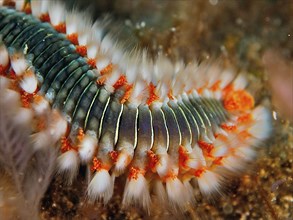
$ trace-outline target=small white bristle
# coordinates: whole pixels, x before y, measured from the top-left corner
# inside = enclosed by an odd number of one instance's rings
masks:
[[[5,106],[9,106],[9,111],[14,111],[20,108],[21,104],[20,98],[20,94],[13,90],[7,89],[5,90],[1,90],[0,97],[0,102],[2,105],[5,104]]]
[[[163,206],[167,204],[168,204],[168,199],[167,195],[166,190],[161,180],[154,180],[154,192],[156,196],[162,205]]]
[[[188,191],[187,190],[180,180],[176,177],[174,178],[168,178],[166,182],[166,189],[169,201],[171,204],[175,205],[175,207],[183,208],[189,201]]]
[[[187,201],[191,201],[189,202],[191,203],[195,202],[194,193],[194,189],[192,185],[191,184],[189,179],[186,179],[182,181],[184,186],[187,193]]]
[[[80,147],[78,151],[82,162],[88,162],[92,158],[94,153],[97,146],[97,142],[98,142],[96,137],[95,136],[91,136],[86,134],[82,140],[80,144]]]
[[[104,33],[103,34],[104,26],[107,22],[103,22],[99,20],[98,20],[96,21],[95,21],[92,27],[93,31],[94,29],[94,34],[92,35],[93,41],[97,44],[95,45],[99,45],[101,44]]]
[[[32,14],[36,17],[40,17],[43,14],[48,13],[48,6],[50,2],[51,1],[44,1],[36,0],[32,0],[31,3]]]
[[[214,148],[212,152],[212,153],[214,157],[218,157],[225,156],[228,152],[228,150],[227,143],[221,140],[217,139],[215,139],[213,144]]]
[[[114,44],[113,41],[112,37],[109,34],[105,36],[104,37],[102,40],[100,48],[101,48],[101,52],[105,54],[110,50],[112,49]]]
[[[228,153],[228,149],[227,146],[223,145],[221,145],[219,146],[214,148],[213,151],[213,153],[212,151],[214,157],[220,157],[224,156]]]
[[[7,48],[1,43],[1,35],[0,37],[0,66],[4,67],[8,67],[7,66],[9,62],[9,56]]]
[[[88,42],[90,38],[90,28],[89,24],[83,24],[85,25],[81,28],[79,28],[78,35],[78,41],[80,45],[87,45]]]
[[[122,173],[130,162],[131,161],[130,159],[130,155],[129,155],[125,152],[121,152],[117,158],[117,160],[115,164],[115,171],[118,173]]]
[[[41,15],[41,1],[36,0],[32,0],[31,2],[31,6],[32,14],[36,17],[40,17]]]
[[[35,111],[37,115],[40,115],[45,113],[49,108],[49,104],[47,100],[41,96],[39,95],[37,100],[34,100],[33,104],[32,105],[33,110]]]
[[[141,58],[141,65],[140,63],[141,71],[140,69],[141,75],[141,79],[147,81],[145,82],[150,82],[152,77],[153,63],[150,59],[149,61],[148,55],[146,50],[145,49],[142,53]],[[133,76],[133,78],[137,78],[137,76]]]
[[[222,71],[222,69],[218,64],[216,61],[215,62],[211,62],[211,66],[207,69],[207,73],[206,77],[208,81],[208,85],[206,85],[210,88],[220,81],[223,69]]]
[[[66,121],[60,114],[57,110],[53,110],[52,119],[50,126],[50,133],[53,141],[57,141],[63,136],[64,136],[67,130],[67,123]]]
[[[234,151],[236,152],[234,153],[245,160],[250,161],[256,157],[256,152],[252,147],[248,146],[243,146],[236,149],[238,150]]]
[[[235,90],[239,90],[244,89],[247,85],[248,83],[244,73],[240,73],[233,82],[233,85]]]
[[[111,63],[110,59],[109,59],[105,57],[101,57],[97,58],[96,62],[96,66],[98,70],[99,71],[100,71],[106,67]]]
[[[91,42],[87,44],[87,54],[88,58],[94,59],[96,56],[98,51],[97,49],[97,45]]]
[[[220,86],[221,88],[225,88],[230,82],[231,84],[231,82],[235,76],[235,74],[232,70],[228,69],[227,69],[223,71],[220,76],[221,77],[221,81]]]
[[[21,107],[18,111],[16,115],[14,116],[13,120],[14,120],[16,124],[21,125],[30,125],[32,121],[33,115],[33,113],[31,109]]]
[[[226,157],[221,161],[224,167],[229,170],[235,173],[236,173],[243,170],[245,168],[245,164],[243,160],[242,159],[238,157],[233,155],[230,155]]]
[[[163,55],[160,54],[157,58],[155,63],[154,64],[153,78],[155,79],[155,82],[159,82],[157,84],[157,92],[160,97],[164,99],[165,98],[166,98],[171,86],[172,79],[174,76],[174,67],[172,63],[168,58]]]
[[[44,130],[42,131],[41,131],[31,135],[33,146],[34,150],[40,150],[46,147],[51,144],[51,137],[48,131],[49,130]]]
[[[123,204],[127,206],[137,203],[141,205],[144,209],[145,210],[150,211],[149,208],[150,208],[151,200],[147,182],[146,178],[141,174],[138,174],[137,178],[135,179],[131,178],[130,181],[128,178],[127,180],[124,191],[123,200]]]
[[[252,113],[254,120],[259,121],[266,121],[271,122],[271,118],[270,111],[266,108],[262,106],[257,106],[253,111]]]
[[[19,0],[15,1],[15,9],[19,11],[22,11],[24,9],[25,1],[26,0]]]
[[[65,20],[65,14],[64,12],[66,11],[64,5],[62,3],[58,2],[54,2],[49,5],[48,10],[50,18],[50,21],[53,26],[55,26],[64,22]]]
[[[121,49],[119,49],[123,47],[119,45],[118,47],[117,45],[117,50],[114,51],[112,55],[112,60],[113,64],[120,64],[122,58],[125,52]]]
[[[259,140],[263,140],[267,138],[271,134],[272,130],[271,121],[271,115],[268,109],[265,108],[261,106],[258,106],[252,113],[253,117],[255,120],[254,124],[249,128],[248,129],[248,130],[251,135]]]
[[[203,195],[209,195],[213,193],[214,192],[218,192],[220,187],[220,176],[217,174],[211,171],[207,170],[205,170],[198,179],[198,183],[199,187],[200,190]]]
[[[66,152],[61,154],[57,159],[57,163],[58,173],[63,175],[66,176],[66,180],[68,184],[72,183],[78,172],[79,166],[79,159],[76,151],[74,150],[70,150]]]
[[[27,61],[24,56],[23,53],[16,52],[12,52],[10,59],[11,61],[11,65],[14,71],[17,76],[21,76],[25,71],[28,67],[28,65]]]
[[[110,85],[112,87],[117,81],[121,75],[119,71],[117,69],[113,69],[112,72],[111,77],[107,78],[107,80],[105,82],[106,85]]]
[[[271,132],[272,128],[270,127],[269,123],[262,121],[263,122],[259,121],[257,122],[248,129],[250,130],[248,130],[251,135],[259,140],[263,140],[267,138]]]
[[[189,155],[189,160],[188,160],[186,165],[190,167],[190,168],[197,169],[202,166],[206,166],[206,162],[205,158],[201,149],[197,144],[192,150],[192,151]]]
[[[156,170],[157,172],[160,177],[164,177],[166,175],[169,168],[168,165],[168,154],[161,154],[163,155],[158,155],[160,159],[159,160],[158,165],[157,163]]]
[[[138,80],[140,81],[136,81],[136,83],[134,85],[131,95],[129,99],[130,102],[137,106],[145,102],[143,101],[147,99],[148,92],[147,94],[147,86],[144,81]]]
[[[202,93],[202,96],[206,98],[213,98],[213,95],[211,91],[207,89],[204,89]]]
[[[83,11],[83,12],[78,13],[74,16],[78,17],[76,18],[77,22],[76,21],[77,28],[78,40],[80,45],[86,45],[90,42],[93,43],[93,35],[96,30],[92,28],[92,21],[88,15],[88,13],[87,11]],[[97,49],[99,45],[96,45]],[[83,22],[80,22],[81,21]]]
[[[30,94],[34,93],[36,91],[38,82],[37,81],[36,77],[34,73],[29,71],[26,71],[26,73],[24,73],[23,77],[20,83],[20,87],[26,92]]]
[[[137,64],[139,58],[138,57],[126,58],[127,55],[124,55],[122,59],[126,60],[124,61],[126,62],[122,64],[122,70],[124,70],[127,77],[127,80],[128,78],[130,83],[131,83],[138,79],[138,74],[137,74],[139,70],[137,69],[139,68]],[[148,81],[147,78],[146,81]]]
[[[66,19],[65,17],[66,23],[66,33],[69,34],[67,35],[72,34],[77,32],[77,25],[81,20],[79,16],[77,11],[73,10],[75,11],[71,11],[71,12],[66,14]]]
[[[94,201],[99,200],[97,201],[103,200],[104,203],[107,203],[111,198],[113,194],[114,185],[114,181],[107,170],[102,169],[96,172],[94,177],[91,181],[88,187],[88,196],[90,200]]]

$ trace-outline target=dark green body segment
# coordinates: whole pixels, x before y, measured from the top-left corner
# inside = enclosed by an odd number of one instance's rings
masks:
[[[16,50],[20,50],[32,55],[32,64],[35,68],[40,82],[40,92],[46,96],[54,108],[58,108],[65,114],[71,117],[72,123],[83,124],[82,119],[84,119],[82,112],[86,112],[92,97],[93,92],[99,89],[95,82],[97,78],[93,72],[91,67],[87,64],[85,59],[78,54],[74,45],[68,40],[64,34],[59,33],[48,23],[44,23],[40,21],[33,16],[18,12],[12,9],[4,8],[0,8],[0,34],[5,45]],[[94,85],[89,90],[89,84]],[[87,104],[83,98],[87,98]],[[91,107],[95,109],[96,106]]]
[[[150,149],[155,150],[157,146],[164,146],[168,152],[177,151],[179,146],[195,146],[199,139],[204,139],[216,132],[218,126],[230,118],[219,100],[188,96],[181,98],[176,101],[171,100],[161,106],[148,106],[143,104],[135,107],[130,103],[120,104],[120,98],[124,95],[124,90],[118,90],[113,93],[107,91],[105,87],[97,84],[97,74],[90,65],[88,65],[86,59],[76,52],[75,46],[68,40],[64,34],[59,33],[48,23],[44,23],[32,16],[6,8],[0,8],[0,34],[5,45],[16,50],[21,50],[28,54],[32,55],[32,62],[39,80],[40,88],[40,93],[47,97],[53,107],[58,109],[67,116],[73,130],[80,129],[95,131],[102,145],[110,144],[119,146],[128,143],[133,147],[140,146],[138,151],[143,154]]]

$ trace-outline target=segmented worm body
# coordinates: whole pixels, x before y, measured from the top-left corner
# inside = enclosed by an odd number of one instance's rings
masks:
[[[150,191],[155,192],[164,203],[169,202],[180,207],[193,200],[193,188],[197,185],[203,194],[211,194],[219,189],[222,180],[225,180],[225,171],[236,174],[245,168],[245,162],[255,158],[254,146],[269,135],[269,113],[261,106],[254,108],[254,98],[245,90],[246,82],[244,77],[223,69],[216,64],[191,64],[173,63],[163,56],[158,56],[156,61],[151,61],[143,51],[126,52],[107,35],[103,34],[103,23],[99,21],[93,24],[82,21],[83,16],[65,11],[63,6],[59,4],[48,5],[48,1],[33,2],[15,5],[16,9],[2,6],[0,10],[0,34],[2,41],[0,52],[1,97],[15,97],[7,103],[15,108],[16,115],[21,115],[24,123],[31,123],[34,147],[40,149],[49,145],[60,146],[60,155],[57,161],[60,172],[65,172],[69,181],[76,175],[80,163],[89,165],[93,176],[88,188],[88,194],[91,199],[108,201],[112,197],[114,178],[124,173],[128,174],[123,201],[126,205],[135,201],[148,210],[151,200]]]

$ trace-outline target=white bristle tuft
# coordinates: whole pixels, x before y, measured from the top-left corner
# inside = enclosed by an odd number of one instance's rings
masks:
[[[151,199],[146,178],[141,174],[138,174],[137,179],[127,179],[127,180],[124,191],[123,200],[123,204],[127,206],[132,204],[139,203],[143,208],[149,212],[150,210]]]
[[[54,2],[49,5],[48,10],[50,18],[50,21],[53,26],[55,26],[64,22],[65,20],[64,12],[66,11],[64,5],[59,2]]]
[[[203,195],[209,195],[213,193],[214,192],[218,192],[220,187],[220,176],[217,174],[211,171],[207,170],[205,170],[198,179],[198,183],[199,187],[200,190]]]
[[[240,73],[233,82],[234,88],[235,90],[239,90],[244,89],[247,85],[248,83],[244,73]]]
[[[112,87],[117,81],[121,75],[119,71],[115,69],[113,69],[111,76],[112,77],[107,78],[107,81],[106,79],[105,84],[110,86]]]
[[[137,106],[142,103],[146,98],[144,97],[147,97],[147,93],[146,84],[141,80],[137,81],[136,81],[134,85],[133,90],[129,99],[130,102]]]
[[[24,9],[25,1],[26,0],[16,0],[15,3],[15,9],[19,11],[22,11]]]
[[[232,70],[228,69],[227,69],[223,71],[220,76],[221,77],[221,81],[220,86],[221,88],[225,88],[230,82],[231,84],[231,82],[235,76],[235,74]]]
[[[52,119],[50,126],[50,133],[53,141],[57,141],[63,136],[64,136],[67,130],[67,123],[66,121],[60,114],[57,110],[53,110]]]
[[[21,125],[30,125],[32,121],[33,117],[33,113],[31,109],[21,107],[18,111],[18,113],[14,116],[13,120],[14,120],[16,124]]]
[[[188,191],[187,190],[180,180],[176,177],[174,178],[168,178],[166,182],[166,189],[169,201],[172,205],[175,205],[175,207],[183,208],[189,201]]]
[[[72,11],[71,12],[66,14],[66,19],[65,17],[66,23],[66,32],[69,36],[69,34],[77,33],[78,27],[77,29],[78,24],[81,20],[80,16],[79,16],[77,11],[74,10]]]
[[[155,180],[153,186],[154,184],[154,192],[156,196],[162,205],[163,206],[167,204],[168,204],[168,199],[167,195],[166,190],[162,182],[163,181],[157,180]]]
[[[267,138],[268,137],[270,133],[272,128],[268,126],[265,126],[269,124],[267,123],[262,121],[262,124],[259,120],[259,122],[257,122],[249,128],[249,133],[253,136],[259,140],[263,140]]]
[[[125,169],[131,160],[130,159],[130,155],[126,154],[128,153],[122,152],[118,155],[118,156],[117,160],[115,164],[115,171],[118,173],[122,173]]]
[[[11,65],[14,71],[17,76],[21,76],[25,71],[28,67],[28,63],[23,54],[23,53],[16,52],[12,51],[10,54],[10,57]]]
[[[29,70],[28,71],[27,70],[25,74],[24,72],[23,78],[20,83],[20,87],[26,92],[30,94],[34,93],[36,91],[38,82],[37,81],[35,74]]]
[[[97,45],[93,43],[88,43],[87,48],[87,54],[88,58],[94,59],[96,56],[98,51],[97,50]]]
[[[119,49],[123,47],[119,45],[119,47],[117,44],[117,50],[114,51],[112,55],[112,60],[113,64],[119,64],[125,52],[123,50]]]
[[[2,104],[6,104],[4,105],[9,106],[9,111],[14,111],[21,107],[20,95],[19,93],[13,90],[7,89],[2,91],[1,90],[0,97],[0,103]]]
[[[213,98],[213,95],[211,91],[207,89],[204,89],[202,93],[202,96],[206,98]]]
[[[37,17],[39,17],[43,14],[47,13],[48,11],[48,3],[49,5],[50,1],[44,1],[36,0],[32,0],[31,3],[32,14]]]
[[[78,172],[79,166],[79,160],[77,152],[74,150],[70,150],[66,152],[61,154],[57,159],[57,164],[58,173],[66,176],[66,179],[67,183],[71,184]]]
[[[224,167],[229,170],[235,173],[236,173],[243,170],[245,168],[245,164],[243,160],[242,159],[238,157],[233,155],[230,155],[226,157],[221,161]]]
[[[158,163],[156,167],[156,170],[159,176],[162,177],[166,175],[169,168],[168,165],[168,154],[162,154],[157,156],[159,156],[159,158],[160,158]]]
[[[108,34],[109,35],[104,36],[103,40],[102,38],[101,47],[100,45],[101,52],[106,54],[109,50],[111,50],[114,44],[113,41],[112,37]]]
[[[107,203],[111,198],[113,194],[114,186],[114,181],[107,170],[102,169],[96,172],[94,177],[91,181],[88,187],[88,195],[90,200],[94,201],[99,200],[97,201],[103,200],[104,203]]]
[[[109,58],[103,57],[105,58],[101,57],[98,57],[100,58],[97,58],[96,62],[96,66],[98,70],[99,71],[100,71],[106,67],[111,63]]]
[[[248,129],[249,133],[253,136],[259,140],[263,140],[267,138],[268,138],[272,131],[271,120],[272,120],[271,117],[269,110],[261,106],[258,106],[252,113],[253,117],[255,121],[253,125],[249,128]]]
[[[206,161],[202,151],[200,147],[196,145],[192,150],[192,151],[189,155],[189,160],[188,160],[186,165],[190,167],[190,168],[197,169],[202,166],[206,166]]]
[[[126,75],[130,82],[134,82],[138,77],[143,78],[144,76],[142,71],[140,74],[137,74],[139,69],[139,66],[142,66],[141,59],[141,58],[138,54],[138,52],[136,48],[135,50],[129,51],[127,51],[123,54],[119,63],[119,66],[121,69]],[[148,80],[149,79],[145,78],[144,79],[148,82]],[[151,76],[149,73],[148,77],[151,78]],[[141,68],[142,70],[143,72],[143,68]]]
[[[187,194],[187,201],[191,201],[189,202],[192,203],[195,201],[194,194],[194,189],[189,180],[185,179],[187,180],[184,180],[182,181]]]
[[[224,145],[220,145],[222,146],[215,147],[213,150],[213,152],[212,152],[214,157],[221,157],[227,155],[228,151],[228,147]]]
[[[1,35],[0,38],[0,66],[5,67],[9,64],[9,56],[7,48],[2,44],[1,39]]]
[[[80,18],[84,21],[83,25],[79,25],[78,28],[78,41],[80,45],[87,45],[87,44],[91,37],[91,21],[90,21],[85,18],[89,18],[86,16],[84,16]]]
[[[49,109],[49,105],[48,101],[44,98],[42,96],[38,95],[38,98],[34,100],[34,101],[32,105],[33,110],[35,111],[37,115],[39,115],[43,114]]]
[[[235,152],[236,155],[244,159],[245,160],[250,161],[256,157],[256,152],[252,147],[248,146],[244,146],[237,148],[237,150]]]
[[[97,138],[94,136],[93,136],[86,134],[82,140],[80,144],[79,150],[78,150],[81,161],[85,163],[92,159],[94,153],[97,146],[97,142],[98,142]]]
[[[31,135],[33,146],[34,150],[39,150],[43,149],[48,146],[48,145],[53,142],[51,142],[51,137],[48,131],[49,130],[45,130],[41,131],[37,133]]]

